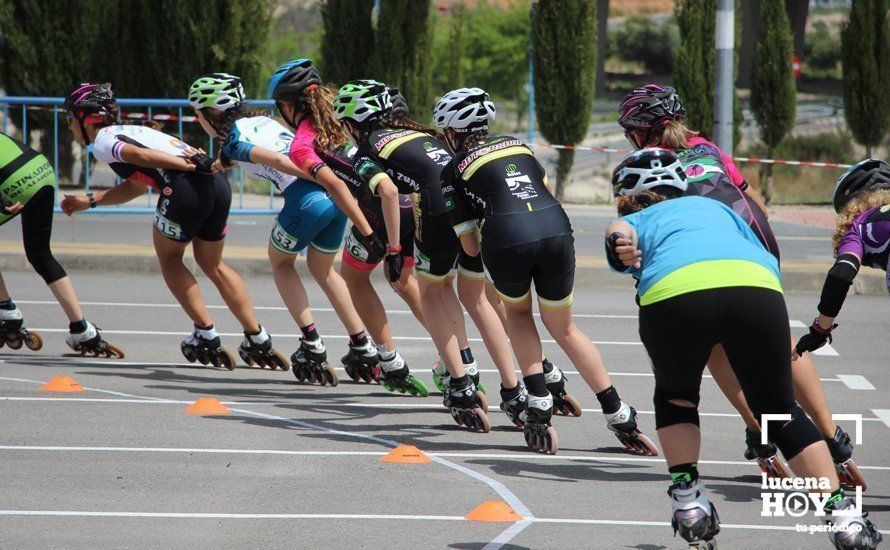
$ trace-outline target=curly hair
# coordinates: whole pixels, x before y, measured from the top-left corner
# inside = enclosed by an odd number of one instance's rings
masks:
[[[886,205],[890,205],[890,190],[879,190],[868,193],[863,193],[849,201],[843,208],[837,217],[835,232],[833,238],[833,247],[835,256],[837,256],[837,251],[842,237],[851,227],[855,218],[864,212],[869,209]]]
[[[628,195],[619,197],[617,201],[617,209],[619,216],[624,216],[638,212],[648,207],[666,200],[681,196],[682,192],[675,188],[666,186],[660,186],[635,195]]]

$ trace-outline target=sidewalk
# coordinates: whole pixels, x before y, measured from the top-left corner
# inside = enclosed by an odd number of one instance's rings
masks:
[[[836,214],[831,206],[776,206],[769,208],[770,214],[770,220],[799,224],[830,229],[834,229],[836,220]]]

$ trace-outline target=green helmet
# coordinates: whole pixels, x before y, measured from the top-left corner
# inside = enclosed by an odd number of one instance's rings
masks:
[[[357,122],[371,121],[382,116],[391,110],[392,104],[386,85],[373,80],[356,80],[346,84],[339,89],[333,105],[335,115],[339,120],[348,119]]]
[[[212,73],[198,78],[190,87],[188,98],[190,104],[194,109],[210,108],[221,111],[226,111],[238,107],[246,98],[240,78],[224,73]]]

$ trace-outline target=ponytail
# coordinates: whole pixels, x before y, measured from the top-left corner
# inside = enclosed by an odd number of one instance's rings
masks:
[[[699,132],[692,131],[681,122],[676,120],[670,120],[663,128],[661,135],[655,138],[654,146],[670,149],[686,149],[690,148],[689,139],[699,135]]]
[[[379,120],[379,127],[385,128],[411,130],[427,134],[446,144],[444,133],[436,129],[417,122],[407,117],[399,117],[391,114]]]
[[[349,136],[344,127],[336,117],[333,110],[333,105],[335,94],[333,89],[324,85],[311,86],[302,92],[305,99],[305,105],[312,117],[316,134],[315,144],[322,150],[332,150],[346,145],[350,140]]]

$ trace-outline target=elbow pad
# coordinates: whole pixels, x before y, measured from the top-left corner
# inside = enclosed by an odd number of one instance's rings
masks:
[[[605,246],[607,261],[610,267],[615,271],[623,273],[628,270],[628,266],[625,266],[619,258],[618,254],[615,250],[617,243],[617,239],[622,238],[627,238],[627,236],[619,232],[612,232],[605,240]]]
[[[818,309],[820,313],[828,317],[837,317],[844,302],[849,289],[855,278],[860,267],[860,260],[854,254],[841,254],[828,273],[823,288]]]

